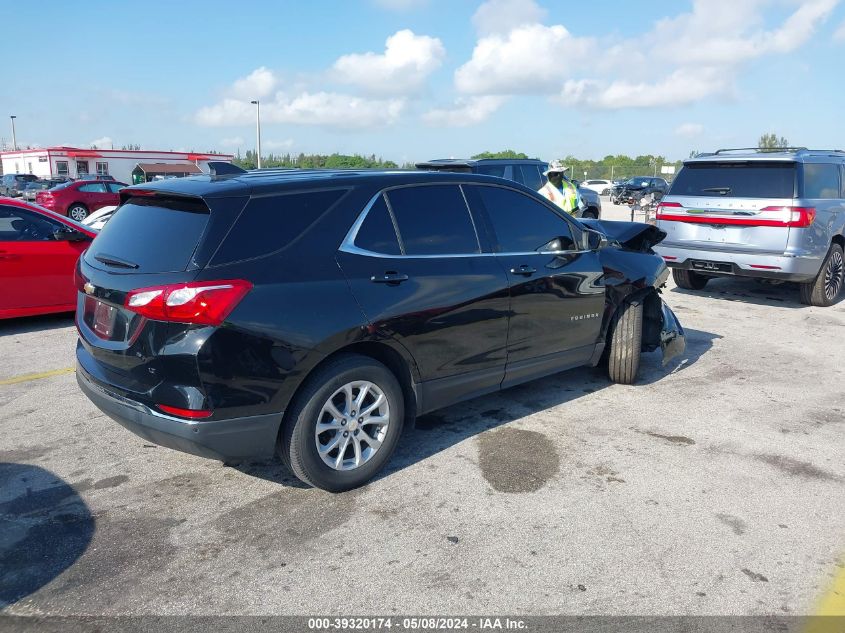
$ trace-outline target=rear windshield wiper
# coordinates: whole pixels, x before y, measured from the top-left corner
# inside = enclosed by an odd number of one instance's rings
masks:
[[[700,191],[707,192],[712,192],[719,193],[725,195],[731,192],[731,187],[711,187],[709,188],[704,188]]]
[[[110,266],[133,269],[139,268],[139,265],[133,262],[129,261],[113,256],[105,254],[100,255],[96,255],[95,259],[100,262]]]

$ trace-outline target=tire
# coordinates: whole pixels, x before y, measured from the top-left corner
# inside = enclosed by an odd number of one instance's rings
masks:
[[[826,307],[833,305],[845,286],[845,259],[843,255],[843,248],[838,244],[833,244],[826,257],[817,276],[813,281],[800,284],[800,298],[802,303],[813,306]]]
[[[707,276],[688,270],[673,268],[672,273],[673,279],[676,285],[681,288],[691,290],[700,290],[704,288],[709,280]]]
[[[591,207],[583,211],[582,218],[587,219],[598,219],[598,213],[596,209]]]
[[[600,195],[601,195],[605,196],[610,194],[610,190],[609,189],[606,189],[602,190]]]
[[[68,209],[66,216],[79,222],[89,215],[89,211],[85,205],[80,203],[73,203]]]
[[[642,342],[642,327],[643,303],[633,304],[628,302],[619,309],[613,319],[608,360],[608,375],[613,382],[624,384],[632,384],[636,378],[640,362]]]
[[[393,373],[380,363],[368,357],[355,354],[343,354],[331,360],[309,377],[289,409],[281,431],[278,449],[283,460],[303,483],[332,492],[340,492],[359,487],[371,479],[391,457],[402,431],[404,416],[404,399],[400,385]],[[362,428],[356,428],[363,418],[354,416],[344,387],[358,383],[358,391],[352,386],[353,403],[361,394],[363,383],[369,385],[364,406],[374,406],[374,394],[380,393],[387,402],[374,411],[377,415],[366,418],[380,422],[363,423]],[[335,410],[344,416],[341,420],[327,410],[331,402]],[[318,450],[318,445],[335,447],[324,452],[323,458]],[[326,430],[318,434],[317,426],[321,421],[326,423]],[[355,460],[362,460],[358,466],[354,465]]]

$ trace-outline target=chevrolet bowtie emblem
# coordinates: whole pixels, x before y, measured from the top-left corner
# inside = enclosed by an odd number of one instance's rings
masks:
[[[96,287],[92,284],[90,282],[86,282],[83,287],[84,292],[89,295],[93,295],[96,289]]]

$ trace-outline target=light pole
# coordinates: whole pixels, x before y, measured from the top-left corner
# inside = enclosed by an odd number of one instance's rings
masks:
[[[254,100],[250,103],[256,105],[256,126],[257,148],[257,168],[260,169],[261,167],[261,139],[260,116],[260,100]]]
[[[16,116],[14,115],[10,115],[12,132],[13,142],[13,151],[17,151],[16,135],[15,126],[15,122]]]

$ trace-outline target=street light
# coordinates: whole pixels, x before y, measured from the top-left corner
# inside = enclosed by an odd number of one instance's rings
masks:
[[[13,151],[17,151],[16,135],[15,126],[15,122],[16,116],[14,115],[10,115],[12,132],[13,142]]]
[[[257,168],[260,169],[261,167],[261,139],[260,116],[260,104],[259,100],[254,100],[250,103],[256,105],[256,126],[257,148]]]

